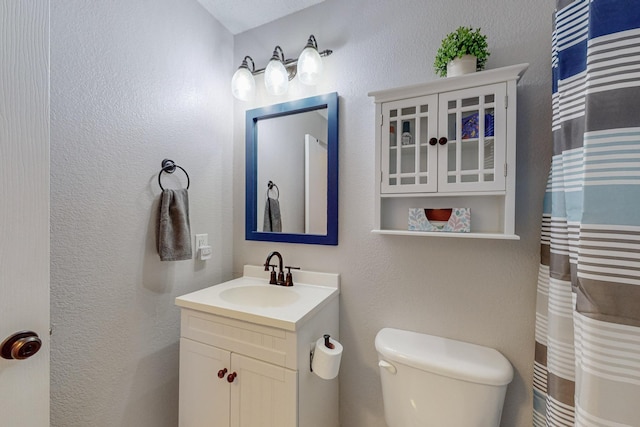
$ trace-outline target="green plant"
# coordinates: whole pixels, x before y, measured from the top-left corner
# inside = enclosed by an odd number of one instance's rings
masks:
[[[434,67],[437,74],[444,78],[447,74],[447,64],[453,59],[462,57],[464,55],[472,55],[477,57],[477,70],[483,70],[487,59],[490,54],[488,50],[487,37],[480,33],[480,28],[476,29],[461,26],[455,31],[447,35],[442,41],[441,47],[438,50],[435,58]]]

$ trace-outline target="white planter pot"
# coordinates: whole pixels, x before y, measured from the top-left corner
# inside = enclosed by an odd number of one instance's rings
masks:
[[[472,55],[464,55],[460,58],[456,58],[447,64],[447,77],[452,77],[472,73],[476,71],[477,58]]]

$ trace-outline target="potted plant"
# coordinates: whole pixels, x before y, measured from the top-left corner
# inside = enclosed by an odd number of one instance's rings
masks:
[[[487,59],[490,54],[488,50],[487,37],[481,33],[479,28],[474,30],[473,28],[461,26],[455,31],[447,35],[443,40],[441,46],[438,50],[435,59],[434,66],[435,70],[441,77],[465,74],[471,72],[483,70]]]

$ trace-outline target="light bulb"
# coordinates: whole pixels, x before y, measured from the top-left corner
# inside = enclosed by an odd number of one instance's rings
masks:
[[[255,90],[255,80],[253,75],[247,67],[241,67],[233,74],[231,85],[232,85],[232,93],[234,97],[240,100],[246,101],[254,97]]]
[[[255,93],[255,80],[253,76],[252,70],[255,70],[255,65],[252,58],[249,56],[245,56],[239,68],[233,75],[231,84],[232,88],[232,93],[234,97],[240,100],[245,101],[252,99]],[[247,60],[251,61],[252,68],[250,71]]]
[[[319,80],[323,69],[323,65],[321,57],[316,48],[312,46],[307,46],[299,56],[297,66],[297,72],[300,82],[307,85],[315,85]]]
[[[281,95],[287,92],[289,82],[287,70],[281,60],[274,59],[272,58],[269,62],[265,70],[265,84],[267,92],[272,95]]]

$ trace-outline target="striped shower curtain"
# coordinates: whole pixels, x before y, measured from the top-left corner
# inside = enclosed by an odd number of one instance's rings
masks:
[[[534,426],[640,427],[640,0],[557,0],[552,52],[553,82],[553,130],[554,152],[544,205],[536,319],[536,345],[534,375]]]

